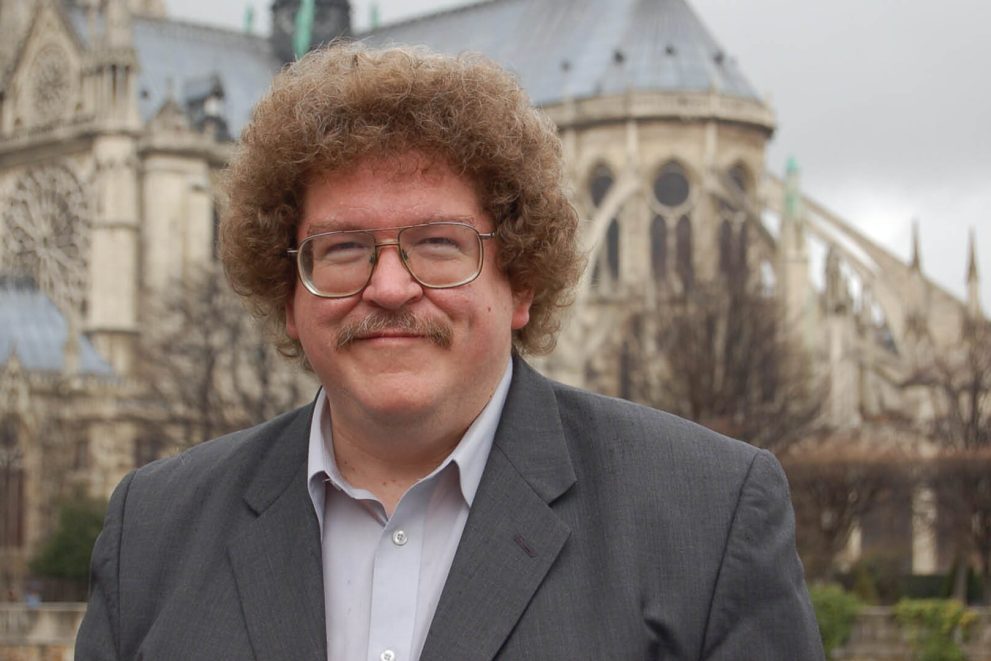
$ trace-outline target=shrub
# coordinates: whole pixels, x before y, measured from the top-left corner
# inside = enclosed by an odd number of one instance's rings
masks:
[[[902,598],[903,578],[906,572],[904,559],[895,554],[875,552],[858,560],[851,569],[850,576],[850,587],[863,602],[874,604],[893,604]]]
[[[827,658],[834,649],[845,643],[849,639],[853,625],[861,607],[861,603],[856,596],[843,590],[840,586],[831,584],[813,586],[809,591],[818,623]]]
[[[106,504],[83,498],[77,498],[62,504],[59,508],[58,525],[52,535],[46,540],[30,563],[30,569],[35,576],[56,579],[66,580],[84,585],[88,578],[91,552],[96,539],[102,527]]]
[[[976,615],[959,602],[954,600],[930,599],[911,600],[903,599],[894,606],[895,617],[900,626],[907,631],[916,661],[966,661],[966,656],[959,644],[972,622],[976,619]]]

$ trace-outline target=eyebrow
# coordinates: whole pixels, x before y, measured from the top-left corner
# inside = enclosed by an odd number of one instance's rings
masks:
[[[306,232],[306,237],[320,234],[338,231],[362,231],[373,232],[392,228],[372,228],[365,226],[358,222],[331,218],[310,222]],[[473,227],[477,226],[476,219],[472,216],[446,216],[437,215],[429,216],[399,226],[404,227],[443,222],[455,222],[467,224]]]

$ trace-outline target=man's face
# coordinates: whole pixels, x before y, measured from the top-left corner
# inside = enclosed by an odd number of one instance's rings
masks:
[[[372,277],[364,291],[346,298],[326,299],[314,296],[298,282],[286,310],[289,336],[300,341],[306,356],[325,388],[336,424],[345,421],[397,426],[427,421],[443,434],[462,433],[489,399],[508,361],[513,331],[527,324],[531,296],[513,293],[507,278],[498,267],[496,240],[483,241],[483,267],[476,281],[451,289],[427,289],[416,282],[402,264],[396,247],[381,247]],[[374,230],[448,220],[464,221],[483,233],[495,230],[492,219],[481,210],[474,187],[439,160],[430,160],[415,152],[393,157],[364,159],[354,167],[313,178],[306,189],[297,243],[313,234],[344,229]],[[389,323],[372,325],[379,330],[358,333],[354,340],[339,347],[340,335],[369,317],[387,320],[407,312],[418,321],[441,331],[431,338],[422,330],[402,330]],[[376,232],[376,241],[395,239],[396,231]]]

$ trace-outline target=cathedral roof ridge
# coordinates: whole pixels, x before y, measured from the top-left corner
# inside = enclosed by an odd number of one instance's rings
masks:
[[[378,32],[417,23],[423,21],[428,21],[442,15],[450,14],[475,10],[478,6],[515,1],[513,0],[475,0],[469,3],[446,8],[431,12],[414,15],[391,22],[378,25],[355,35],[355,38],[360,40],[367,36],[371,36]]]
[[[453,53],[468,51],[482,52],[515,72],[534,103],[548,106],[564,100],[619,95],[631,91],[706,92],[765,103],[686,0],[488,0],[379,27],[357,36],[370,45],[424,44],[440,52]],[[486,25],[485,31],[476,28],[480,24]]]
[[[199,33],[205,36],[215,36],[222,39],[252,43],[256,45],[260,43],[268,44],[268,36],[215,24],[198,22],[193,20],[151,16],[137,15],[133,19],[136,24],[140,23],[149,27],[180,32],[192,32]]]

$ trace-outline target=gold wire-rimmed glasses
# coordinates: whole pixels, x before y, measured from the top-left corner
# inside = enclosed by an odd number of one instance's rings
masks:
[[[295,257],[301,282],[312,295],[324,298],[343,298],[359,294],[370,282],[382,247],[395,246],[402,263],[412,278],[425,287],[433,289],[453,288],[473,282],[481,272],[484,252],[482,242],[495,236],[495,232],[481,233],[470,225],[462,222],[444,221],[408,226],[362,230],[345,230],[320,233],[305,238],[296,249],[287,250],[288,254]],[[378,241],[375,236],[382,232],[396,232],[395,238]]]

